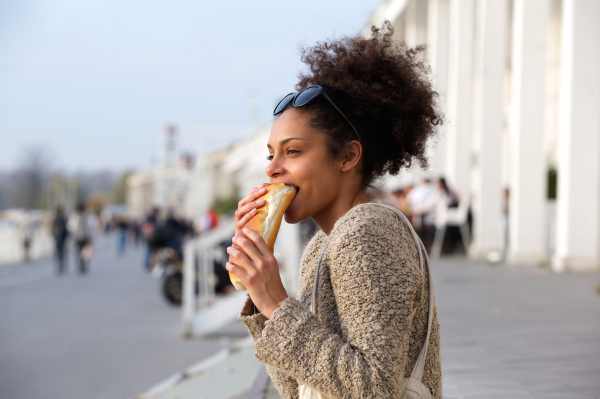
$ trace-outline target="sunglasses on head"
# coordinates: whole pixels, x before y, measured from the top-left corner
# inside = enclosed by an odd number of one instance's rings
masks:
[[[290,93],[283,98],[274,109],[273,115],[277,115],[281,114],[288,104],[291,102],[293,107],[301,107],[307,104],[322,94],[323,96],[334,108],[346,121],[354,131],[360,143],[360,137],[356,129],[348,119],[323,90],[323,87],[319,85],[312,85],[297,93]]]

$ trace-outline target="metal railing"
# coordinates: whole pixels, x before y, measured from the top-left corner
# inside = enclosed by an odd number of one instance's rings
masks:
[[[215,278],[213,268],[213,248],[221,242],[234,236],[235,232],[234,218],[222,220],[220,225],[215,229],[206,233],[200,237],[190,240],[184,245],[184,266],[183,289],[182,318],[183,331],[184,337],[190,337],[193,335],[194,319],[199,311],[213,304],[216,300],[215,289]],[[196,295],[196,284],[198,287],[198,292]]]
[[[184,267],[182,317],[183,337],[199,336],[210,334],[227,324],[235,320],[246,299],[246,292],[236,292],[225,297],[217,299],[215,293],[215,284],[216,280],[213,269],[213,256],[214,248],[223,241],[232,238],[235,233],[234,218],[223,221],[219,227],[198,238],[188,241],[184,248]],[[295,296],[297,288],[301,253],[299,224],[292,225],[282,222],[276,243],[274,254],[278,262],[283,283],[289,295]]]

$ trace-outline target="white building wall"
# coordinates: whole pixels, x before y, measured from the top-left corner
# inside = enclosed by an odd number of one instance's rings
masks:
[[[448,181],[458,192],[462,199],[469,200],[470,192],[472,118],[473,72],[473,49],[475,5],[474,0],[451,0],[449,11],[450,18],[449,41],[448,90],[446,118],[449,122],[447,130],[446,149],[446,169]]]
[[[504,86],[506,49],[505,42],[508,25],[508,0],[478,0],[477,5],[477,44],[475,52],[476,64],[475,72],[473,146],[476,161],[473,166],[473,180],[472,189],[474,222],[473,227],[473,243],[470,254],[476,258],[485,258],[490,251],[502,250],[504,246],[502,207],[502,140],[504,124]]]
[[[154,199],[155,187],[154,189],[155,179],[155,173],[152,171],[146,171],[133,174],[127,179],[127,205],[131,216],[138,218],[143,218],[151,209],[155,204]]]
[[[560,118],[558,156],[559,162],[557,208],[558,212],[557,227],[557,251],[553,264],[554,270],[600,271],[600,95],[600,1],[563,0],[562,58],[563,62],[561,77]]]
[[[424,44],[426,44],[427,38],[428,1],[418,0],[409,0],[406,7],[405,12],[404,10],[405,18],[404,36],[408,45],[413,46]]]
[[[546,57],[546,32],[549,9],[549,0],[515,0],[513,7],[513,40],[512,57],[513,63],[512,86],[511,140],[510,209],[510,244],[509,258],[512,263],[535,265],[548,259],[545,236],[546,222],[546,172],[544,152],[545,117]]]
[[[427,39],[429,47],[430,61],[433,74],[433,81],[438,94],[438,103],[440,111],[445,112],[447,105],[448,72],[449,52],[449,42],[448,38],[449,30],[449,0],[429,0],[427,24]],[[446,176],[446,145],[447,123],[439,127],[438,134],[436,138],[430,143],[430,154],[431,152],[430,165],[431,173],[433,177]]]

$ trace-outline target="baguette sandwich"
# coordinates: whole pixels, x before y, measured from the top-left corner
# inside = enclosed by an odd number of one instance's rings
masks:
[[[257,209],[257,214],[248,221],[243,228],[249,228],[257,232],[265,241],[269,249],[273,252],[274,246],[284,213],[294,198],[298,190],[295,186],[286,185],[281,182],[272,184],[266,185],[267,193],[256,200],[262,199],[265,200],[265,205]],[[233,274],[229,273],[231,281],[237,290],[244,291],[247,289],[239,278]],[[240,265],[235,266],[242,268]]]

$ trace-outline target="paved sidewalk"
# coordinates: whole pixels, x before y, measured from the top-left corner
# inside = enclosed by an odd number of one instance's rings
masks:
[[[442,349],[443,389],[445,399],[548,399],[552,398],[575,399],[600,398],[600,296],[594,290],[600,283],[600,274],[554,274],[549,269],[495,266],[480,262],[471,262],[461,258],[447,258],[432,266],[441,331]],[[265,395],[266,399],[281,398],[271,384]]]
[[[441,329],[444,399],[563,398],[567,399],[600,398],[600,296],[594,291],[600,283],[600,274],[554,274],[549,269],[497,266],[456,258],[432,265]]]
[[[210,339],[187,341],[181,340],[180,311],[165,304],[159,294],[158,284],[141,271],[142,250],[131,251],[123,258],[115,257],[113,237],[101,241],[89,276],[83,277],[71,273],[60,278],[53,277],[50,259],[21,267],[4,268],[0,272],[0,398],[128,398],[222,349],[218,336]],[[571,399],[600,398],[600,296],[594,291],[600,283],[600,274],[554,274],[549,269],[496,266],[454,258],[432,265],[441,328],[444,399],[566,398]],[[235,339],[244,329],[237,323],[221,333]],[[268,398],[276,397],[270,388]]]
[[[0,270],[0,399],[45,399],[49,398],[74,399],[101,399],[130,398],[158,382],[223,349],[218,337],[201,340],[183,340],[181,334],[181,310],[165,303],[160,293],[159,282],[153,280],[142,269],[143,248],[129,249],[124,257],[116,256],[116,236],[101,236],[96,240],[97,250],[92,262],[89,275],[81,276],[73,272],[73,259],[69,259],[69,273],[63,276],[54,276],[51,258],[24,265],[3,266]],[[244,327],[228,330],[231,339],[236,339]]]

